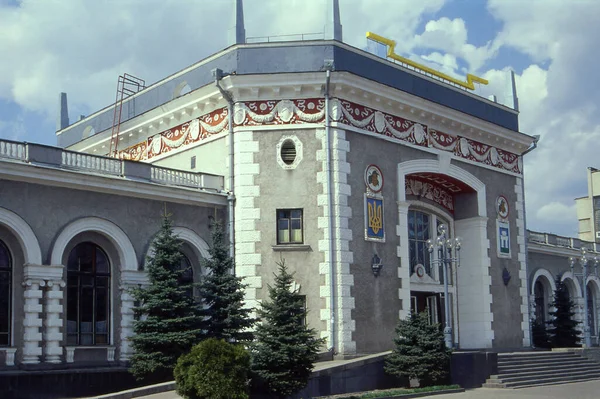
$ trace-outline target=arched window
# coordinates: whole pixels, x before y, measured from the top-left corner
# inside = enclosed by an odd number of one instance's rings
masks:
[[[545,291],[543,283],[538,279],[534,286],[535,308],[535,315],[536,321],[540,324],[545,326],[546,318],[546,306]]]
[[[12,284],[12,261],[9,250],[4,243],[0,240],[0,346],[10,346],[11,342],[11,328]]]
[[[90,242],[85,242],[77,245],[71,252],[68,259],[67,272],[67,345],[109,345],[110,297],[110,264],[107,256],[103,250],[95,244]]]
[[[435,214],[411,209],[408,213],[408,229],[409,255],[411,272],[414,272],[415,266],[419,264],[423,265],[427,274],[436,279],[443,284],[443,274],[441,270],[436,271],[432,270],[430,261],[431,255],[428,250],[426,242],[429,238],[433,240],[438,236],[438,228],[442,223],[449,227],[448,222]]]
[[[183,271],[180,277],[179,281],[180,285],[190,285],[194,282],[192,265],[189,259],[186,255],[182,254],[182,258],[180,262],[179,269]],[[193,298],[194,292],[193,286],[185,291],[188,296]]]

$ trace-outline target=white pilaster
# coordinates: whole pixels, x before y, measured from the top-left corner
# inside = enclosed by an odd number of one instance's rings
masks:
[[[350,249],[350,243],[353,239],[352,232],[349,228],[349,220],[352,216],[351,209],[348,205],[348,199],[351,194],[350,186],[347,182],[350,171],[350,166],[345,157],[350,150],[350,144],[346,139],[344,130],[332,129],[331,155],[331,171],[327,164],[325,130],[317,130],[316,135],[317,139],[321,140],[323,149],[318,151],[317,160],[322,162],[322,172],[317,173],[317,183],[322,186],[322,194],[318,196],[318,205],[322,208],[322,215],[318,224],[323,232],[323,239],[319,241],[319,250],[323,255],[324,261],[319,264],[320,274],[324,283],[320,288],[320,296],[326,299],[325,308],[321,310],[320,320],[325,321],[326,328],[321,330],[321,337],[328,338],[328,346],[331,347],[331,331],[332,303],[334,303],[335,321],[335,332],[336,352],[341,355],[350,355],[356,353],[356,343],[352,336],[355,329],[355,322],[352,318],[352,311],[355,307],[354,299],[351,294],[351,290],[354,285],[354,277],[350,272],[350,265],[353,261],[353,253]],[[330,225],[328,174],[330,171],[333,190],[333,226]],[[334,294],[331,290],[330,243],[333,239],[334,285]],[[333,237],[331,237],[331,227],[333,227]]]
[[[530,321],[534,314],[529,312],[530,308],[528,302],[528,297],[527,264],[526,241],[525,221],[524,217],[525,213],[523,191],[523,178],[516,177],[515,191],[517,199],[516,204],[517,219],[516,217],[518,251],[519,275],[520,286],[519,291],[521,299],[521,313],[522,315],[521,328],[523,332],[523,346],[528,348],[531,344],[530,327]]]
[[[459,344],[462,349],[491,348],[494,335],[492,328],[493,314],[491,310],[492,299],[491,290],[491,278],[490,271],[491,263],[488,253],[490,245],[487,233],[487,217],[476,216],[472,218],[455,221],[455,235],[463,237],[463,244],[461,250],[460,266],[458,270],[457,293],[459,320],[460,326]]]
[[[399,201],[397,204],[399,223],[396,227],[396,234],[398,237],[397,255],[400,260],[398,268],[398,275],[399,283],[398,296],[402,303],[402,307],[399,311],[398,319],[404,319],[408,317],[411,311],[410,292],[410,265],[409,252],[408,229],[408,217],[409,205],[408,203]],[[404,186],[404,181],[398,183],[398,185]]]
[[[134,299],[130,292],[132,288],[148,285],[148,278],[146,272],[142,271],[122,270],[121,275],[120,295],[121,303],[121,323],[120,342],[119,361],[128,361],[133,353],[133,349],[131,345],[130,339],[133,334],[134,312]],[[115,348],[109,348],[107,352],[107,360],[114,361]]]
[[[63,325],[63,321],[61,317],[63,313],[63,306],[61,302],[63,298],[63,289],[65,286],[65,282],[61,280],[50,280],[46,283],[48,288],[45,292],[45,317],[44,324],[45,328],[44,337],[44,348],[45,362],[50,363],[61,363],[60,357],[63,351],[60,345],[63,337],[60,331]]]
[[[261,254],[256,252],[256,245],[261,239],[261,232],[257,229],[256,222],[260,217],[260,209],[257,203],[257,199],[260,195],[260,188],[255,182],[255,178],[260,172],[260,166],[255,160],[255,155],[259,150],[259,142],[254,137],[254,132],[247,131],[234,133],[234,170],[235,174],[234,191],[236,197],[235,208],[236,222],[234,227],[235,235],[235,247],[236,275],[244,278],[244,283],[248,285],[245,291],[245,307],[255,309],[260,305],[257,296],[257,290],[262,288],[262,279],[260,271],[261,261]],[[252,312],[252,317],[256,317],[256,313]]]
[[[42,333],[39,331],[42,326],[42,320],[40,316],[42,312],[42,305],[40,301],[43,295],[41,288],[45,286],[45,280],[33,279],[29,278],[24,281],[23,286],[25,287],[24,294],[23,349],[23,364],[39,364],[42,353],[42,348],[40,344],[42,340]]]

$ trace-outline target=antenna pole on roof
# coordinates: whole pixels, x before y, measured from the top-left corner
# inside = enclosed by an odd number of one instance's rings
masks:
[[[326,23],[324,31],[324,40],[332,40],[343,41],[341,20],[340,17],[340,13],[339,0],[326,0]]]
[[[246,37],[244,23],[243,0],[235,0],[234,8],[232,25],[228,32],[228,45],[230,46],[238,44],[244,44],[246,41]]]

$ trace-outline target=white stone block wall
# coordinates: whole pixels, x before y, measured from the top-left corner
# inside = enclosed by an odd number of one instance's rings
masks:
[[[408,235],[408,218],[409,204],[404,202],[398,202],[398,207],[399,223],[396,227],[396,235],[398,238],[397,255],[400,260],[398,268],[398,275],[400,288],[398,290],[398,296],[402,303],[402,307],[399,311],[399,319],[404,319],[409,316],[411,310],[410,287],[410,267]],[[404,185],[404,182],[398,182],[398,185]]]
[[[519,273],[521,304],[520,308],[522,315],[521,327],[523,332],[523,346],[528,348],[531,344],[530,327],[530,318],[534,316],[529,313],[530,308],[528,301],[529,297],[528,293],[527,270],[526,238],[525,223],[525,215],[523,189],[523,178],[516,177],[515,191],[517,199],[516,204],[516,210],[517,216],[516,220],[518,253]]]
[[[234,133],[234,162],[235,178],[234,182],[235,204],[235,223],[234,227],[235,237],[235,253],[236,275],[244,278],[244,283],[249,285],[245,291],[245,306],[254,309],[258,308],[257,290],[262,288],[262,277],[260,276],[261,254],[256,252],[256,245],[261,239],[261,232],[257,230],[256,222],[261,216],[257,201],[260,194],[260,188],[255,182],[255,178],[260,172],[260,166],[255,160],[255,155],[259,150],[259,142],[253,137],[256,133],[248,131]],[[256,317],[257,313],[253,312],[252,317]]]
[[[327,164],[326,143],[325,129],[316,130],[316,138],[322,142],[322,149],[317,152],[317,161],[322,162],[322,171],[317,174],[317,182],[322,188],[322,194],[318,195],[317,201],[322,210],[322,215],[318,219],[318,227],[323,233],[322,240],[319,240],[318,249],[323,255],[323,261],[319,265],[319,271],[323,284],[320,288],[320,296],[325,299],[325,308],[321,309],[320,318],[325,324],[320,336],[328,339],[328,347],[332,347],[331,332],[332,303],[335,315],[335,349],[339,355],[351,355],[356,353],[356,343],[352,337],[356,327],[355,322],[352,318],[352,311],[355,307],[355,301],[351,294],[351,290],[354,284],[354,277],[350,272],[350,265],[353,261],[353,254],[350,248],[350,243],[353,238],[352,231],[349,227],[349,220],[352,216],[352,211],[348,204],[348,198],[351,194],[351,188],[347,182],[350,171],[350,165],[345,157],[350,150],[350,145],[343,130],[331,129],[331,172],[333,192],[333,237],[331,237],[329,200],[329,189],[327,177],[330,170]],[[330,244],[333,239],[334,287],[334,293],[331,292]]]

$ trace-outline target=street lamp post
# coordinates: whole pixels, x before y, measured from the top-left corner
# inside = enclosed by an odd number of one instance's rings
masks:
[[[448,269],[454,264],[459,265],[459,255],[461,247],[461,241],[458,237],[453,240],[448,237],[447,225],[441,223],[438,227],[438,235],[435,240],[427,239],[427,246],[430,253],[437,249],[438,255],[438,259],[430,263],[435,264],[441,264],[443,269],[444,287],[445,322],[444,337],[446,347],[450,349],[453,347],[452,326],[450,319],[450,312],[448,292]]]
[[[589,314],[587,292],[587,279],[590,274],[588,272],[588,262],[594,262],[594,274],[597,275],[597,269],[599,260],[598,257],[590,256],[587,248],[583,247],[581,249],[581,256],[578,258],[574,257],[570,257],[569,260],[571,271],[574,277],[576,276],[582,278],[583,285],[584,307],[584,341],[587,348],[591,347],[591,333],[589,323]],[[575,273],[574,270],[577,263],[581,264],[582,273]]]

